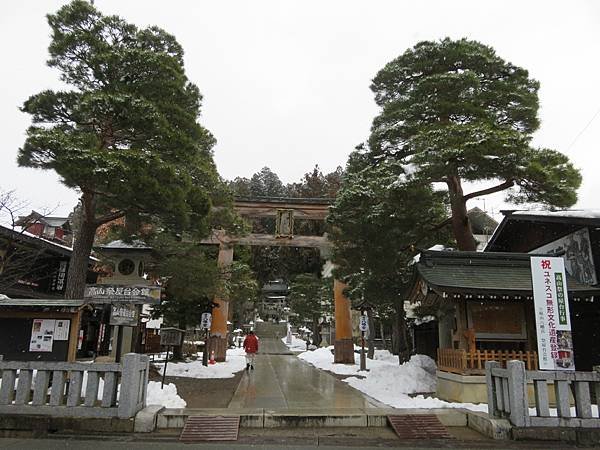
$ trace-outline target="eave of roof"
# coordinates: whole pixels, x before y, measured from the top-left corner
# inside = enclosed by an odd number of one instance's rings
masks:
[[[531,254],[488,252],[424,251],[416,267],[418,273],[428,286],[438,293],[461,293],[494,295],[527,296],[532,296],[532,285],[530,263]],[[575,297],[583,297],[600,295],[600,288],[581,284],[571,277],[567,276],[568,293]]]
[[[45,248],[61,255],[70,257],[72,253],[72,248],[37,236],[25,231],[19,232],[7,227],[0,225],[0,234],[14,240],[18,240],[36,245],[40,245]],[[95,262],[99,261],[97,258],[90,256],[90,262]]]
[[[485,249],[492,248],[503,233],[504,228],[511,222],[550,223],[559,223],[584,226],[600,226],[600,210],[575,210],[553,211],[533,211],[503,210],[504,217],[494,232],[487,244]]]
[[[77,308],[89,303],[83,299],[0,299],[0,308],[5,307],[25,307],[23,308],[36,307],[62,308],[66,307]]]

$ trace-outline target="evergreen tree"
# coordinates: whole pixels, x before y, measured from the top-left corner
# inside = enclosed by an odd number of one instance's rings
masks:
[[[447,243],[447,234],[438,228],[438,224],[446,217],[446,207],[441,194],[432,190],[430,186],[410,181],[404,165],[391,161],[373,163],[370,153],[361,148],[350,155],[342,187],[327,220],[331,223],[330,237],[333,242],[333,262],[337,264],[336,277],[344,280],[348,285],[347,294],[354,303],[371,305],[383,320],[392,319],[394,333],[394,352],[399,354],[401,364],[407,359],[410,351],[406,332],[403,296],[410,274],[410,266],[418,245],[427,247],[435,243]]]
[[[369,145],[374,159],[383,160],[388,158],[405,164],[413,179],[422,183],[440,182],[446,185],[452,213],[453,231],[459,250],[475,250],[476,246],[467,215],[466,203],[469,199],[509,189],[507,199],[514,202],[535,202],[555,207],[568,207],[576,202],[576,191],[581,182],[580,174],[563,154],[550,149],[536,149],[531,146],[532,133],[538,128],[538,82],[530,78],[527,71],[501,59],[492,48],[477,42],[463,39],[457,41],[447,38],[439,42],[423,41],[389,63],[376,75],[371,88],[382,111],[373,122]],[[463,181],[487,181],[494,185],[466,195],[463,191]]]
[[[32,115],[33,124],[27,131],[27,138],[19,153],[18,162],[23,166],[55,170],[66,185],[81,192],[81,218],[67,280],[66,297],[71,298],[81,297],[84,289],[86,268],[96,229],[103,224],[126,215],[134,218],[142,214],[157,216],[172,230],[195,229],[207,232],[206,217],[211,205],[209,192],[219,180],[212,158],[213,136],[197,122],[201,103],[200,91],[185,75],[182,49],[173,36],[156,27],[140,29],[115,16],[104,16],[88,2],[75,0],[48,17],[52,33],[48,66],[60,69],[62,81],[72,88],[64,91],[44,91],[31,97],[24,103],[22,110]]]
[[[343,169],[339,167],[333,172],[326,175],[323,174],[318,165],[315,165],[314,169],[304,175],[300,182],[288,184],[287,189],[290,196],[300,198],[335,198],[336,194],[340,187],[343,173]]]
[[[263,167],[260,171],[254,174],[249,181],[249,191],[251,196],[256,197],[282,197],[287,195],[285,187],[278,176],[267,167]]]
[[[307,322],[311,322],[313,345],[319,346],[321,342],[320,325],[320,319],[325,315],[332,313],[333,286],[333,281],[330,277],[321,279],[316,275],[312,273],[304,273],[296,276],[290,286],[290,296],[289,294],[290,307],[294,314],[291,317],[291,322],[299,326]]]

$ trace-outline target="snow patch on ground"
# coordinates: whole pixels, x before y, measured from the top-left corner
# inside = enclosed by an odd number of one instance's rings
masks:
[[[316,350],[302,353],[298,357],[320,369],[327,370],[340,375],[352,375],[342,381],[373,398],[395,408],[465,408],[477,411],[487,412],[487,404],[455,403],[446,402],[435,398],[415,394],[436,392],[436,365],[434,360],[424,355],[415,355],[406,363],[399,365],[397,357],[386,350],[376,350],[373,360],[367,359],[367,371],[360,371],[360,355],[355,353],[355,365],[334,364],[330,348],[321,348]]]
[[[165,384],[163,389],[161,389],[161,383],[156,381],[149,381],[147,391],[147,405],[161,405],[167,408],[186,408],[186,401],[181,398],[178,394],[176,385],[172,383]]]
[[[292,336],[292,340],[291,344],[287,344],[287,337],[282,338],[281,341],[292,351],[302,351],[302,352],[306,351],[307,347],[307,342],[295,336]]]
[[[227,349],[227,356],[225,362],[219,362],[213,365],[203,366],[202,363],[201,354],[198,355],[200,359],[192,361],[176,363],[168,363],[166,376],[170,376],[196,378],[232,378],[238,372],[244,369],[246,364],[244,359],[245,353],[242,348]],[[155,365],[162,376],[164,370],[164,364]]]

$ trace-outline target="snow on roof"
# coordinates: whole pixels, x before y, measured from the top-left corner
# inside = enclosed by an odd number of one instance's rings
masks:
[[[151,249],[151,247],[147,246],[146,243],[140,240],[135,240],[130,243],[125,242],[121,240],[115,240],[103,245],[97,247],[107,249],[107,248],[114,249],[129,249],[133,248],[138,249]]]
[[[568,210],[560,210],[556,211],[540,210],[527,210],[515,211],[510,215],[542,216],[551,217],[562,217],[581,218],[585,218],[600,219],[600,209],[572,209]]]
[[[442,244],[436,244],[431,247],[427,250],[439,251],[443,251],[449,249]],[[411,265],[420,261],[421,254],[419,252],[418,254],[414,256]]]

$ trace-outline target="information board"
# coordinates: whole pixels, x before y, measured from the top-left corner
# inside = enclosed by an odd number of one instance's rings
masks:
[[[138,322],[138,309],[136,305],[130,304],[117,304],[111,306],[110,325],[137,326]]]
[[[34,319],[33,321],[29,351],[34,352],[52,352],[55,328],[55,319]]]
[[[184,330],[179,329],[175,328],[162,328],[160,331],[160,344],[168,346],[180,346],[183,342],[183,338]]]

